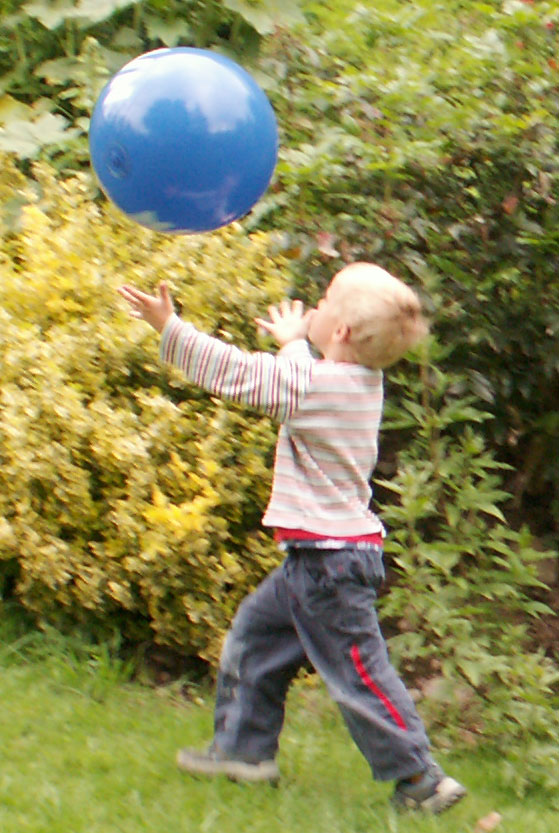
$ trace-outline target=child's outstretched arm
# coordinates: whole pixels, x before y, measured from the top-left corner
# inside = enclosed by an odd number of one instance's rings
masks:
[[[119,294],[128,302],[131,308],[130,312],[133,317],[145,321],[161,334],[166,323],[174,311],[173,302],[165,283],[160,283],[158,296],[149,295],[130,285],[124,285],[118,289]]]
[[[313,361],[308,348],[298,352],[297,359],[259,352],[250,353],[199,331],[191,324],[180,320],[174,312],[173,302],[165,283],[161,283],[157,295],[149,295],[130,285],[124,285],[117,291],[129,304],[132,317],[145,321],[161,334],[160,359],[181,369],[189,380],[209,392],[265,412],[279,421],[284,421],[296,409],[310,382]],[[277,308],[269,307],[270,321],[256,319],[258,323],[283,346],[306,337],[309,314],[304,314],[302,302],[285,301]]]

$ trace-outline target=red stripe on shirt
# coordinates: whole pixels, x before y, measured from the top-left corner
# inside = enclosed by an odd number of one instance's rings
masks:
[[[374,533],[361,535],[349,536],[323,535],[300,529],[289,529],[280,527],[275,529],[274,537],[276,541],[301,540],[338,540],[350,543],[367,542],[383,547],[383,537],[381,533]]]

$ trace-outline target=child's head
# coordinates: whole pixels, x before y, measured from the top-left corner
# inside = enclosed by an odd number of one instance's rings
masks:
[[[326,357],[341,361],[352,361],[373,369],[381,369],[394,363],[428,332],[428,326],[422,314],[420,301],[412,289],[377,265],[359,262],[345,267],[334,276],[323,299],[319,303],[310,320],[309,337],[312,342]]]

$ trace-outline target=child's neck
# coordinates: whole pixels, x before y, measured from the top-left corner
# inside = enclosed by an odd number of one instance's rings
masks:
[[[323,352],[323,358],[330,361],[344,363],[357,363],[351,347],[347,343],[333,342],[327,346]]]

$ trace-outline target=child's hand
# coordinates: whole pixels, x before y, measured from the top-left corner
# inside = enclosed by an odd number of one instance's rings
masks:
[[[159,284],[159,296],[153,296],[145,293],[130,285],[124,285],[118,289],[119,294],[128,302],[131,308],[130,313],[134,318],[140,319],[145,321],[161,333],[169,317],[173,314],[174,310],[173,302],[165,283]]]
[[[268,309],[271,321],[256,318],[255,322],[273,336],[281,347],[292,341],[306,337],[308,332],[311,310],[304,312],[303,303],[297,299],[291,302],[283,301],[279,308],[271,305]]]

